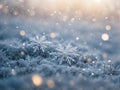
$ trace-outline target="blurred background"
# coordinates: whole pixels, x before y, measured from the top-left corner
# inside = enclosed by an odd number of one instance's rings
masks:
[[[60,19],[61,18],[65,17],[63,16],[74,17],[78,17],[82,19],[85,19],[90,20],[94,18],[101,21],[101,20],[103,21],[106,17],[106,20],[109,16],[110,20],[115,20],[119,21],[120,15],[120,2],[119,0],[113,1],[115,0],[68,0],[70,1],[66,0],[34,0],[10,0],[12,1],[6,0],[0,0],[0,14],[4,16],[4,15],[9,14],[9,15],[14,17],[17,16],[29,16],[42,18],[46,19],[51,17],[52,16],[53,16]]]

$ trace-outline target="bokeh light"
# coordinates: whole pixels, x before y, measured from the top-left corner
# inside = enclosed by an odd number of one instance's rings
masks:
[[[25,36],[26,33],[25,30],[20,30],[20,34],[21,36]]]
[[[111,25],[106,25],[106,29],[107,31],[111,30]]]
[[[51,39],[52,38],[56,38],[57,34],[53,32],[51,33],[50,34]]]
[[[107,33],[103,33],[105,34],[102,34],[101,38],[103,39],[101,40],[108,41],[109,39],[109,35]]]
[[[36,74],[32,76],[32,81],[35,86],[39,86],[42,85],[43,81],[42,77],[39,75]]]
[[[54,88],[55,84],[53,80],[49,80],[48,79],[47,84],[49,88]]]

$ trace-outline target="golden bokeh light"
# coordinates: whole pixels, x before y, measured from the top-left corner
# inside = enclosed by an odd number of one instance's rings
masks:
[[[0,3],[0,9],[4,8],[3,7],[3,4]]]
[[[108,41],[109,39],[109,35],[106,33],[104,33],[104,35],[103,33],[101,37],[103,41]]]
[[[21,36],[25,36],[26,33],[25,30],[20,30],[20,34]]]
[[[106,27],[105,27],[107,31],[111,30],[111,25],[106,25]]]
[[[55,84],[53,80],[49,80],[48,79],[47,84],[49,88],[54,88]]]
[[[42,85],[43,81],[42,77],[41,76],[36,74],[37,75],[33,75],[32,77],[32,81],[35,86],[39,86]]]
[[[56,38],[57,34],[53,32],[51,33],[50,34],[51,39],[52,38]]]

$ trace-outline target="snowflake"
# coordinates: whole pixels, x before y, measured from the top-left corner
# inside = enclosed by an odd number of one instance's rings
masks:
[[[80,56],[79,55],[77,51],[77,47],[73,47],[70,43],[66,45],[65,46],[60,44],[58,46],[56,49],[57,52],[54,52],[50,54],[55,56],[55,61],[57,59],[60,65],[61,64],[65,62],[69,64],[71,66],[73,62],[76,62],[76,58]]]
[[[32,43],[28,44],[29,47],[29,45],[33,47],[34,51],[34,52],[42,50],[42,52],[45,52],[45,49],[49,47],[48,46],[52,43],[48,41],[47,40],[45,36],[40,37],[37,35],[36,34],[34,38],[30,38],[30,42]]]

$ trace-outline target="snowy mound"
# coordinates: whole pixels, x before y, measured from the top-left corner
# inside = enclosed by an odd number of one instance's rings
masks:
[[[102,53],[95,54],[97,55],[90,53],[88,53],[90,48],[85,46],[80,45],[72,41],[69,41],[69,39],[65,39],[68,41],[65,41],[59,38],[52,40],[48,35],[44,35],[44,34],[40,35],[34,34],[35,35],[21,36],[15,36],[18,38],[9,38],[11,39],[5,38],[1,38],[0,49],[0,61],[1,59],[0,66],[0,86],[1,90],[35,90],[42,89],[49,90],[50,88],[56,90],[79,90],[80,88],[86,90],[91,90],[95,89],[104,90],[114,90],[119,88],[120,82],[120,62],[116,61],[114,64],[111,60],[103,58]],[[36,86],[33,84],[32,77],[35,75],[39,75],[37,76],[42,77],[43,82],[41,86]],[[25,34],[24,30],[22,34]]]

